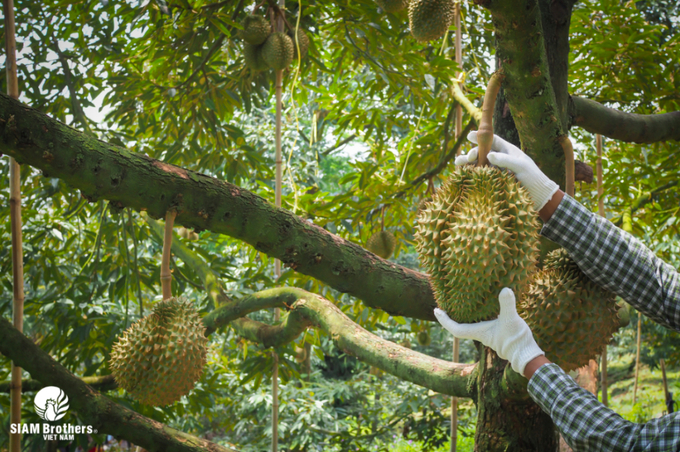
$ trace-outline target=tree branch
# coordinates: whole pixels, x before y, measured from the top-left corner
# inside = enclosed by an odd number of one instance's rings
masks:
[[[680,112],[675,112],[653,115],[631,114],[607,107],[595,101],[577,96],[571,96],[569,104],[569,113],[571,124],[581,127],[590,132],[600,134],[610,138],[626,142],[645,143],[652,143],[673,140],[680,140]]]
[[[611,219],[612,223],[620,227],[624,226],[625,217],[630,218],[630,215],[655,199],[658,194],[668,189],[678,185],[678,181],[675,180],[649,191],[644,193],[634,200],[629,209],[623,214]]]
[[[70,406],[84,419],[101,433],[107,433],[119,438],[123,438],[150,451],[177,452],[237,452],[233,449],[218,445],[197,437],[176,430],[115,403],[95,390],[70,372],[29,339],[18,331],[5,318],[0,318],[0,353],[11,359],[45,386],[52,385],[60,388],[68,395]]]
[[[354,140],[357,136],[356,134],[353,134],[348,137],[342,140],[336,144],[321,152],[320,153],[320,154],[325,156],[337,149],[345,145]]]
[[[170,207],[178,209],[177,224],[198,230],[206,229],[242,240],[299,272],[313,277],[343,293],[348,293],[363,300],[367,306],[384,310],[391,314],[434,321],[433,309],[436,305],[427,276],[379,258],[358,245],[336,236],[283,209],[277,208],[262,198],[233,184],[165,163],[89,137],[0,93],[0,152],[14,157],[17,161],[41,169],[46,176],[60,178],[81,192],[87,200],[108,199],[117,208],[130,207],[137,210],[146,210],[151,217],[162,218]]]
[[[105,376],[101,376],[79,377],[83,382],[89,386],[101,392],[112,390],[118,388],[118,386],[113,377],[113,375],[107,375]],[[37,391],[47,386],[38,380],[22,380],[22,391],[27,392]],[[10,381],[0,382],[0,393],[10,393]]]

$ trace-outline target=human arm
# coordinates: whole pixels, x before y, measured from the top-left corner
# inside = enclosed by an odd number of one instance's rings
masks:
[[[533,400],[549,415],[562,434],[565,440],[575,452],[606,451],[616,452],[651,451],[680,451],[680,413],[676,413],[652,420],[643,424],[634,423],[626,420],[600,403],[594,395],[582,388],[557,365],[549,363],[538,368],[529,381],[528,391]]]

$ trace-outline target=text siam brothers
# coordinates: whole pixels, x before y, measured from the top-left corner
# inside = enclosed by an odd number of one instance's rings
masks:
[[[75,425],[71,424],[55,425],[44,423],[11,423],[10,428],[10,434],[42,434],[45,441],[54,440],[75,440],[74,436],[80,434],[92,434],[98,432],[90,425]],[[66,395],[59,387],[49,386],[40,390],[36,395],[34,399],[35,411],[43,420],[52,422],[57,421],[65,416],[69,408],[68,399]]]

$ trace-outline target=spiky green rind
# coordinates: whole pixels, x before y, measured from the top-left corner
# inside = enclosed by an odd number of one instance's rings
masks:
[[[396,239],[391,232],[383,230],[375,233],[371,236],[367,242],[367,249],[377,255],[385,259],[389,258],[395,250],[396,244]]]
[[[546,357],[567,371],[576,369],[588,363],[589,359],[599,356],[619,326],[620,322],[614,294],[603,289],[588,278],[568,256],[564,250],[560,249],[550,253],[546,259],[543,270],[538,274],[518,306],[518,313],[529,325],[539,346],[546,352]]]
[[[264,17],[255,15],[247,15],[242,22],[243,30],[239,30],[239,35],[246,43],[254,45],[259,45],[263,44],[271,33],[271,25]]]
[[[295,35],[292,31],[288,31],[287,34],[290,37],[293,44],[293,52],[294,50],[293,58],[298,60],[298,46],[299,44],[301,58],[299,59],[304,59],[307,55],[310,43],[309,39],[306,33],[302,29],[298,29],[297,36],[297,41],[296,43]]]
[[[454,0],[412,0],[409,5],[409,20],[411,32],[415,39],[422,42],[437,39],[444,35],[452,23],[454,16]]]
[[[267,65],[269,67],[275,70],[281,70],[287,68],[293,60],[294,50],[293,51],[294,46],[291,38],[284,33],[278,32],[271,34],[264,43],[262,47],[262,53],[264,61]]]
[[[526,290],[535,266],[538,253],[538,223],[529,196],[510,174],[495,168],[460,167],[436,194],[433,199],[420,214],[416,234],[417,247],[422,265],[428,272],[437,303],[451,318],[459,322],[468,323],[496,318],[499,313],[498,294],[503,287],[509,287],[519,294]]]
[[[172,298],[156,303],[151,314],[129,327],[113,346],[110,361],[110,366],[116,382],[141,403],[157,406],[169,405],[189,393],[200,376],[205,363],[207,347],[207,340],[204,334],[205,328],[196,310],[190,303],[178,298]]]
[[[376,0],[377,3],[384,12],[390,13],[394,13],[405,9],[409,6],[410,0]]]
[[[262,46],[258,46],[246,43],[244,46],[244,57],[245,63],[247,67],[254,71],[261,71],[269,68],[263,59],[262,50]]]

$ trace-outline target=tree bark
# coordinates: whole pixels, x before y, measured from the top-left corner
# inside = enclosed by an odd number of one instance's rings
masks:
[[[498,68],[502,68],[505,78],[497,100],[494,116],[494,133],[522,148],[548,177],[565,189],[565,155],[559,140],[566,134],[568,123],[568,32],[573,2],[568,0],[523,0],[512,2],[497,0],[476,0],[491,12],[496,34],[496,60]],[[478,418],[475,451],[541,452],[558,450],[559,439],[550,417],[528,398],[525,386],[521,391],[525,397],[521,402],[502,391],[506,362],[487,348],[479,367]],[[542,256],[557,246],[551,242],[542,239],[541,250]]]
[[[361,299],[370,307],[384,310],[390,314],[435,321],[433,310],[436,305],[427,276],[384,260],[355,244],[339,237],[285,210],[276,208],[262,198],[237,186],[202,174],[176,167],[98,140],[75,130],[0,93],[0,152],[42,170],[45,176],[60,178],[81,192],[87,200],[109,199],[113,207],[121,209],[127,206],[140,211],[146,210],[154,218],[164,217],[168,208],[178,209],[177,224],[185,227],[225,234],[250,244],[260,251],[279,259],[290,268],[316,278],[343,293],[348,293]]]

